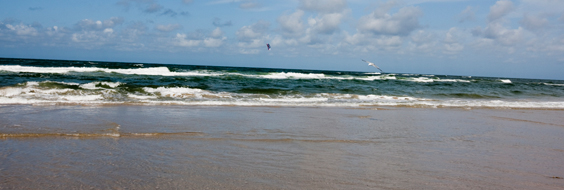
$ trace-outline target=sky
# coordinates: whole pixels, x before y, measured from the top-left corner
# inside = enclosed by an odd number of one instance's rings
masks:
[[[401,73],[551,79],[564,80],[564,1],[560,0],[370,0],[153,0],[19,0],[0,2],[0,57],[153,63],[276,68],[376,72],[375,68],[367,66],[361,59],[373,62],[388,73]],[[266,48],[267,42],[273,47],[270,51]]]

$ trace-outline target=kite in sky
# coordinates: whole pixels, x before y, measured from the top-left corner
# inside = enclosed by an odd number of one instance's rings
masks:
[[[266,45],[269,51],[271,48],[270,44],[267,43]]]

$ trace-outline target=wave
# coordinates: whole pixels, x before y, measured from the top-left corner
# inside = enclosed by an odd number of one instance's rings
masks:
[[[114,73],[128,75],[170,76],[199,77],[239,76],[248,78],[271,79],[307,79],[330,80],[361,80],[365,81],[386,80],[396,80],[418,82],[471,82],[470,80],[456,79],[441,79],[432,75],[427,75],[423,77],[402,77],[398,78],[393,74],[367,73],[363,76],[343,75],[328,75],[321,73],[309,73],[287,72],[271,72],[264,74],[253,72],[242,73],[236,72],[215,71],[203,70],[184,70],[172,71],[167,67],[154,67],[138,68],[118,69],[91,67],[43,67],[12,65],[0,65],[0,71],[19,73],[42,73],[61,74],[84,73],[98,73],[100,72],[109,74]],[[409,74],[402,74],[405,76],[413,76]]]
[[[560,84],[548,83],[543,83],[544,85],[551,86],[564,86],[564,84]]]
[[[108,68],[86,67],[35,67],[31,66],[9,65],[0,65],[0,71],[5,71],[19,73],[52,73],[63,74],[75,72],[95,72],[116,73],[130,75],[149,75],[172,76],[216,76],[221,74],[208,73],[196,72],[172,72],[166,67],[135,68],[133,69],[112,69]]]
[[[35,82],[31,81],[24,84],[0,88],[0,104],[22,104],[45,105],[70,104],[91,105],[131,104],[136,105],[190,105],[213,106],[295,106],[326,107],[330,106],[343,107],[382,106],[425,107],[439,108],[444,107],[508,108],[531,108],[554,109],[564,109],[564,101],[540,101],[516,99],[512,100],[505,100],[494,97],[493,98],[478,94],[453,94],[451,98],[445,98],[437,99],[408,96],[382,95],[369,94],[365,95],[346,93],[320,93],[276,94],[251,93],[217,92],[195,88],[185,87],[144,87],[139,90],[133,91],[122,90],[121,88],[128,84],[116,82],[94,82],[82,84],[75,83],[47,81],[41,82]],[[58,88],[56,84],[76,86],[76,88]]]
[[[0,104],[22,104],[45,105],[73,104],[88,105],[113,104],[158,105],[264,106],[335,106],[348,107],[371,106],[442,107],[489,107],[512,108],[538,108],[561,109],[564,101],[563,81],[551,80],[489,78],[485,77],[409,74],[349,72],[255,68],[244,68],[178,65],[107,63],[102,62],[95,64],[83,61],[68,62],[52,61],[40,62],[18,63],[19,65],[0,65]]]

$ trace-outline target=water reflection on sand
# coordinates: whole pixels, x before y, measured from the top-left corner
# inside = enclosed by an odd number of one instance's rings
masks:
[[[246,107],[144,106],[107,106],[103,107],[10,105],[0,107],[0,189],[68,189],[122,189],[177,189],[442,189],[564,189],[564,149],[561,145],[564,128],[561,110],[433,109],[401,108],[364,108],[360,109],[340,108]]]

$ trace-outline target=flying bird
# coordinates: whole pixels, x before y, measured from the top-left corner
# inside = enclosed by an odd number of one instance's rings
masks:
[[[367,63],[368,63],[369,66],[372,66],[376,68],[382,72],[383,72],[380,68],[373,63],[365,60],[363,59],[361,60]]]

